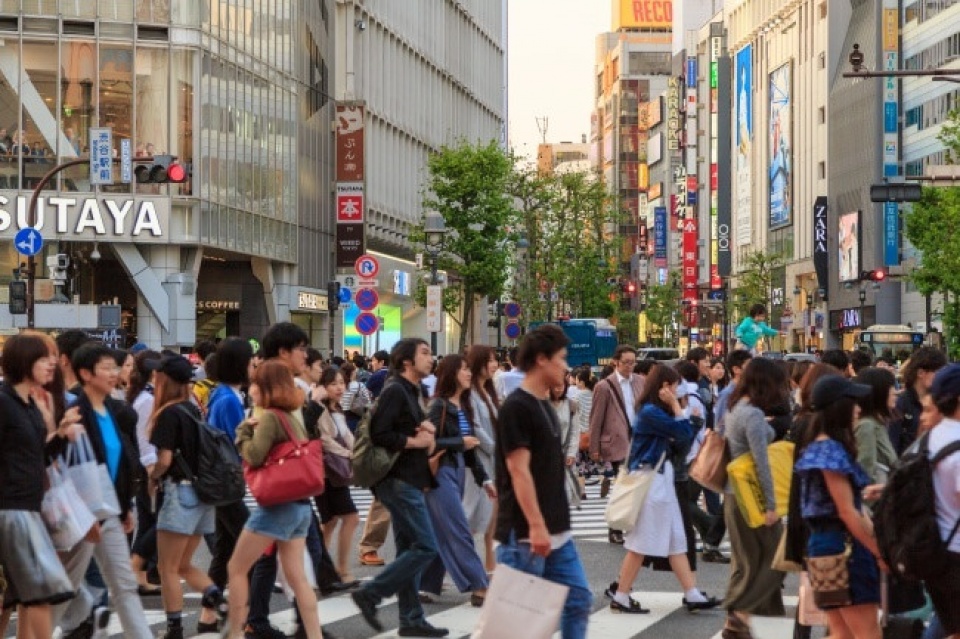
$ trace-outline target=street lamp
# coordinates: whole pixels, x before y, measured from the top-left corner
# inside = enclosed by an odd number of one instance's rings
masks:
[[[444,218],[439,212],[431,211],[425,215],[424,224],[424,231],[426,242],[426,249],[429,255],[431,274],[430,285],[438,285],[438,260],[447,231]],[[435,356],[437,353],[437,332],[431,330],[431,351]]]

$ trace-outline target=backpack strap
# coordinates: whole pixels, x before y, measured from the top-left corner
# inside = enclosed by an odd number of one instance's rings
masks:
[[[945,446],[931,458],[931,464],[935,466],[937,464],[945,458],[959,451],[960,451],[960,439]],[[924,444],[924,448],[928,448],[928,446]]]
[[[935,467],[938,463],[947,457],[955,453],[960,452],[960,439],[945,446],[931,458],[931,465]],[[945,546],[949,546],[960,528],[960,518],[958,518],[950,533],[944,542]],[[923,448],[928,449],[928,444],[926,440],[929,435],[928,432],[924,437],[924,441],[920,444]]]
[[[174,462],[184,477],[197,484],[197,476],[190,468],[185,459],[181,450],[177,449],[174,453]],[[178,409],[190,419],[197,426],[199,438],[199,430],[201,427],[201,423],[197,416],[187,409],[181,402],[172,406],[173,408]]]

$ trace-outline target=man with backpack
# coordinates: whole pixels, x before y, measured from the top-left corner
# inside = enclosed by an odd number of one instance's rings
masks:
[[[395,345],[391,354],[391,365],[395,373],[394,381],[385,388],[369,420],[370,441],[379,449],[389,451],[394,460],[387,470],[384,478],[375,483],[374,492],[389,512],[393,523],[397,554],[396,559],[375,578],[353,593],[352,597],[366,622],[378,632],[384,630],[377,616],[377,605],[394,594],[398,595],[400,626],[397,634],[402,637],[445,637],[449,630],[434,627],[427,622],[418,594],[420,575],[437,556],[437,543],[423,492],[437,486],[429,466],[428,457],[435,447],[435,427],[427,420],[420,401],[420,383],[432,370],[432,357],[430,348],[424,340],[417,338],[404,338]],[[355,447],[355,456],[367,457]],[[367,430],[367,424],[362,424],[361,429]]]
[[[933,486],[937,522],[941,538],[946,546],[943,557],[944,564],[939,574],[926,579],[925,583],[944,631],[952,639],[960,639],[960,608],[956,605],[960,598],[960,536],[957,531],[960,526],[960,364],[954,364],[942,369],[935,375],[930,394],[944,418],[929,434],[928,448],[931,459],[939,460],[933,468]]]

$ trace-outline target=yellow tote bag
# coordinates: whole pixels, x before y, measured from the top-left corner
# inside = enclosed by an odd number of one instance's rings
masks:
[[[727,467],[728,477],[734,491],[737,504],[748,525],[753,528],[764,525],[765,501],[758,477],[756,466],[752,453],[747,453],[732,461]],[[767,452],[774,486],[776,511],[781,516],[788,514],[790,488],[793,475],[794,443],[780,440],[770,445]]]

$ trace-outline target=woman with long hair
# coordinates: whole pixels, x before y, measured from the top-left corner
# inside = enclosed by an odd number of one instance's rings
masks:
[[[496,389],[495,378],[499,364],[494,347],[483,345],[474,345],[468,350],[466,358],[471,373],[470,406],[473,418],[474,434],[480,442],[474,450],[488,477],[493,481],[495,476],[496,425],[500,402]],[[476,482],[465,482],[464,487],[463,507],[472,532],[476,534],[483,532],[486,570],[491,573],[496,565],[496,555],[494,547],[494,536],[497,514],[497,501],[490,499],[482,488],[476,486]]]
[[[354,433],[362,416],[364,407],[369,406],[372,402],[369,392],[364,385],[356,379],[357,367],[352,362],[345,362],[340,368],[346,385],[346,389],[340,401],[342,405],[349,429]]]
[[[749,622],[751,615],[782,616],[784,612],[781,590],[784,574],[770,567],[782,534],[782,527],[777,511],[767,447],[777,436],[766,415],[787,401],[788,387],[785,371],[773,360],[755,356],[747,365],[730,399],[730,409],[725,418],[725,434],[732,461],[751,453],[755,462],[765,508],[764,525],[752,529],[741,513],[731,486],[727,486],[724,502],[724,516],[731,543],[731,572],[724,606],[728,612],[722,639],[748,639],[752,637]]]
[[[354,581],[350,568],[349,559],[354,534],[359,524],[358,510],[352,499],[349,485],[332,485],[328,472],[325,491],[315,499],[320,516],[324,538],[329,548],[333,545],[334,533],[339,523],[340,530],[337,542],[336,567],[342,582]],[[348,426],[340,401],[346,389],[344,377],[341,371],[333,368],[327,368],[320,375],[319,384],[327,390],[327,396],[323,403],[326,409],[320,416],[319,426],[325,460],[331,456],[338,456],[345,459],[348,463],[352,456],[354,437]]]
[[[838,375],[822,377],[813,388],[812,403],[815,413],[806,437],[801,443],[802,453],[795,467],[796,476],[801,484],[801,506],[802,516],[810,531],[807,547],[808,569],[815,570],[809,560],[851,552],[847,561],[849,577],[849,602],[825,608],[830,628],[830,637],[849,639],[881,639],[878,614],[881,597],[878,565],[882,565],[872,523],[862,508],[862,490],[872,482],[857,461],[857,450],[854,426],[861,413],[857,401],[871,393],[871,387],[853,383]]]
[[[682,603],[691,611],[716,607],[720,602],[714,597],[707,598],[699,589],[687,555],[688,543],[674,481],[674,458],[678,456],[682,459],[692,442],[694,433],[690,420],[684,415],[676,394],[681,378],[674,369],[663,365],[656,365],[647,376],[642,394],[637,398],[637,416],[632,427],[632,439],[627,468],[632,473],[653,473],[653,479],[633,529],[624,535],[624,547],[627,552],[621,564],[618,578],[604,593],[611,598],[610,610],[615,613],[640,614],[650,613],[630,593],[634,582],[642,567],[646,556],[666,557],[684,592]]]
[[[154,384],[156,372],[149,368],[149,362],[158,363],[161,357],[159,352],[151,350],[143,350],[134,357],[134,369],[130,377],[126,390],[126,402],[133,408],[137,415],[136,433],[141,465],[145,477],[149,477],[157,460],[157,450],[150,442],[148,431],[151,416],[154,406]],[[138,524],[131,548],[131,564],[138,581],[138,591],[141,596],[160,594],[161,589],[150,584],[147,576],[148,564],[155,561],[157,556],[157,543],[156,526],[158,509],[162,496],[150,481],[141,481],[136,500]]]
[[[445,356],[436,368],[437,381],[434,400],[430,405],[428,420],[436,426],[436,447],[433,455],[437,464],[436,479],[438,487],[426,493],[426,502],[438,544],[439,555],[424,572],[421,581],[422,596],[429,601],[435,601],[440,595],[445,570],[449,573],[460,592],[472,591],[471,603],[478,607],[483,604],[488,584],[487,574],[475,548],[473,538],[462,505],[466,471],[468,466],[475,482],[485,490],[490,499],[496,499],[496,490],[476,455],[479,439],[475,436],[469,399],[472,377],[469,367],[463,357],[457,354]]]
[[[182,624],[183,593],[181,578],[196,592],[202,593],[202,610],[197,627],[197,634],[218,631],[218,616],[225,613],[225,602],[221,591],[204,572],[192,563],[194,554],[203,536],[215,532],[215,507],[200,501],[191,481],[198,471],[199,429],[202,415],[189,396],[193,367],[185,357],[175,355],[147,361],[146,367],[156,371],[154,405],[149,428],[150,441],[157,449],[157,460],[149,476],[152,481],[161,485],[164,493],[163,504],[159,511],[156,524],[159,568],[163,601],[167,619],[167,628],[163,639],[181,639],[184,635]]]
[[[0,440],[4,444],[0,449],[0,559],[7,585],[3,607],[8,608],[16,606],[18,614],[18,637],[25,639],[48,639],[53,636],[52,605],[73,598],[73,588],[48,534],[40,511],[44,493],[45,461],[45,444],[54,437],[75,438],[77,430],[75,417],[55,422],[49,394],[42,388],[52,381],[58,363],[45,338],[38,334],[27,332],[6,338],[2,354],[4,382],[0,387]]]
[[[859,400],[860,416],[856,423],[855,434],[857,453],[857,461],[867,474],[873,484],[885,484],[891,469],[898,459],[888,433],[888,428],[893,416],[893,410],[896,404],[896,379],[892,372],[883,368],[869,367],[860,370],[853,381],[870,387],[870,392]]]
[[[250,569],[270,545],[276,543],[286,579],[293,590],[302,621],[301,627],[309,639],[323,639],[318,612],[316,595],[307,578],[304,568],[305,541],[312,517],[310,500],[299,501],[257,508],[246,522],[228,566],[230,590],[229,636],[236,639],[242,638],[248,605]],[[262,466],[275,446],[290,440],[280,420],[286,420],[296,437],[301,440],[307,439],[307,432],[300,416],[305,394],[297,388],[291,369],[281,361],[268,360],[259,365],[254,373],[251,388],[261,410],[257,419],[244,421],[238,430],[238,443],[242,457],[253,468]]]

